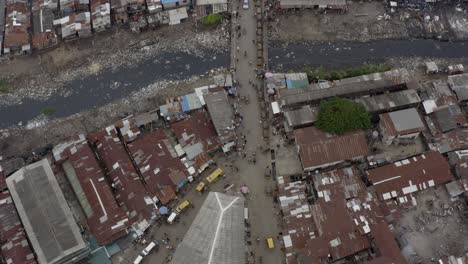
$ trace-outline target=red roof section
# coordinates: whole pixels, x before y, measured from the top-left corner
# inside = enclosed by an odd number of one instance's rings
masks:
[[[387,223],[381,222],[372,227],[372,236],[377,246],[378,250],[378,257],[368,263],[379,264],[379,263],[386,264],[405,264],[407,263],[402,255],[399,247],[394,237],[394,235],[389,228]]]
[[[157,215],[157,209],[133,165],[123,145],[118,136],[114,126],[110,126],[103,130],[88,137],[90,141],[94,145],[99,158],[107,169],[108,173],[107,175],[112,182],[114,189],[114,195],[120,207],[125,206],[129,214],[131,223],[140,223],[147,226]]]
[[[160,129],[153,132],[142,135],[128,145],[129,150],[134,160],[144,179],[151,194],[156,195],[163,204],[167,204],[172,199],[176,196],[177,185],[185,181],[187,173],[185,168],[163,130]]]
[[[184,149],[200,143],[203,147],[203,152],[193,158],[197,169],[199,169],[205,164],[211,160],[211,158],[208,153],[222,146],[218,139],[214,126],[208,116],[207,112],[201,111],[197,112],[185,119],[171,124],[171,129],[177,137],[179,144],[181,144]]]
[[[339,136],[325,133],[315,127],[306,127],[294,131],[297,145],[299,146],[299,153],[303,166],[304,170],[312,170],[328,164],[332,164],[365,156],[368,154],[368,146],[364,131],[361,130],[347,133]]]
[[[384,201],[394,198],[402,205],[411,201],[411,193],[422,190],[451,181],[453,178],[448,161],[439,153],[434,151],[430,151],[418,156],[413,157],[367,171],[368,178],[373,185],[380,200]]]
[[[19,2],[15,3],[9,3],[7,0],[5,19],[5,24],[4,47],[10,48],[9,47],[21,46],[25,45],[30,44],[29,37],[29,33],[28,29],[31,25],[30,18],[30,14],[31,12],[28,6],[26,1],[23,3]]]
[[[94,153],[86,140],[76,143],[68,147],[64,152],[64,154],[72,164],[79,182],[87,200],[92,210],[92,214],[87,216],[87,221],[91,232],[96,238],[99,243],[104,245],[110,243],[126,234],[126,230],[130,223],[129,222],[126,213],[122,207],[119,207],[112,193],[112,191],[95,157]]]
[[[468,129],[457,128],[451,131],[432,137],[425,135],[428,140],[428,145],[431,150],[439,151],[440,153],[444,153],[455,150],[464,149],[468,148]]]
[[[8,263],[33,264],[37,263],[32,250],[27,240],[26,236],[10,194],[7,190],[3,192],[0,192],[0,233],[1,255],[4,260]]]
[[[299,263],[298,259],[301,259],[302,263],[321,263],[331,256],[332,261],[345,258],[372,247],[370,238],[379,239],[377,246],[378,257],[384,257],[389,260],[397,260],[389,263],[399,264],[404,262],[399,262],[402,258],[399,248],[395,241],[394,236],[388,228],[384,215],[381,210],[379,202],[373,194],[367,191],[360,177],[359,171],[352,167],[330,171],[313,176],[314,186],[318,195],[316,202],[311,205],[307,202],[306,187],[305,183],[299,182],[290,183],[279,176],[278,183],[279,199],[284,217],[283,222],[285,226],[283,238],[285,245],[285,252],[289,264]]]

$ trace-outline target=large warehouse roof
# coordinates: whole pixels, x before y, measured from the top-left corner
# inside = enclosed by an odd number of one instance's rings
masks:
[[[88,248],[81,235],[77,225],[67,204],[47,159],[28,165],[7,178],[7,184],[20,217],[37,257],[38,263],[69,263],[72,259],[80,257],[88,253]]]
[[[177,264],[241,264],[245,263],[244,219],[244,198],[233,196],[215,192],[210,192],[187,233],[178,247],[175,252],[172,263]]]

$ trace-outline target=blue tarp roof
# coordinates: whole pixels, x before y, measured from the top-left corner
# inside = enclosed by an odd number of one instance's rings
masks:
[[[179,0],[161,0],[161,2],[163,5],[166,4],[175,3],[179,2]]]

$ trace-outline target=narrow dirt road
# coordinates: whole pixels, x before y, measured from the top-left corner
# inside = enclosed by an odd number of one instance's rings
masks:
[[[249,0],[249,9],[244,9],[242,0],[232,1],[232,10],[236,11],[240,14],[237,18],[233,16],[234,29],[232,33],[233,41],[233,57],[235,61],[236,77],[238,84],[240,96],[246,96],[250,99],[250,103],[241,107],[240,112],[243,117],[243,126],[239,131],[246,136],[247,142],[246,146],[247,158],[249,158],[252,153],[256,153],[256,164],[245,159],[241,159],[237,162],[240,170],[241,183],[245,183],[250,189],[250,194],[247,201],[249,209],[252,237],[252,250],[255,254],[258,264],[260,259],[265,263],[278,264],[282,262],[282,254],[277,236],[280,231],[278,224],[278,210],[274,208],[273,198],[265,193],[265,187],[274,185],[273,179],[264,177],[265,168],[271,164],[270,153],[263,153],[259,148],[264,143],[263,138],[263,132],[260,114],[260,109],[256,90],[254,86],[263,86],[263,79],[257,79],[255,70],[256,60],[256,47],[255,45],[257,21],[255,15],[255,1]],[[268,249],[265,238],[267,237],[273,237],[275,241],[275,249]],[[259,238],[259,243],[255,240]]]

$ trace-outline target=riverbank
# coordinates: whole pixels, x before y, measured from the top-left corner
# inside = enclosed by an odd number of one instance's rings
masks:
[[[152,75],[151,84],[157,81],[187,79],[192,77],[190,68],[195,63],[203,63],[224,66],[225,62],[216,62],[218,54],[224,54],[229,48],[229,35],[225,24],[211,30],[200,30],[189,22],[169,27],[162,27],[152,31],[146,31],[140,34],[134,34],[126,30],[115,29],[111,32],[96,35],[90,38],[77,40],[73,42],[62,43],[58,48],[44,53],[31,56],[17,57],[10,61],[3,61],[0,65],[0,80],[8,84],[8,92],[0,93],[0,105],[8,105],[19,104],[24,100],[42,101],[55,96],[68,97],[77,92],[92,92],[102,86],[113,86],[113,90],[120,90],[124,86],[136,86],[140,89],[151,83],[146,81],[141,84],[135,79],[144,79]],[[116,79],[115,83],[106,83],[106,79]],[[196,70],[195,75],[205,74],[200,70]],[[125,76],[119,76],[123,70],[127,71]],[[155,79],[154,75],[161,75]],[[210,65],[210,71],[214,66]]]
[[[348,1],[348,11],[344,13],[333,11],[321,12],[317,10],[276,10],[274,20],[270,25],[269,36],[273,40],[294,42],[299,41],[342,41],[365,42],[389,39],[433,39],[445,41],[463,41],[468,39],[468,15],[464,6],[457,6],[450,4],[437,5],[425,10],[415,11],[402,8],[396,9],[392,12],[388,9],[387,2],[374,1],[370,2],[356,1]]]

